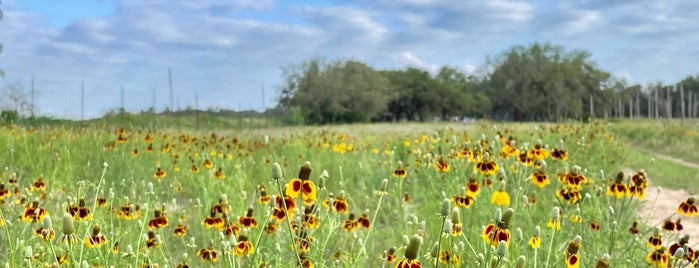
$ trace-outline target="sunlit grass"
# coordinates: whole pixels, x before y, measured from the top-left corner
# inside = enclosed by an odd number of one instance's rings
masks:
[[[606,253],[610,267],[648,266],[647,256],[655,251],[646,244],[656,226],[637,225],[639,234],[631,233],[637,206],[647,185],[643,181],[670,183],[661,179],[684,176],[679,169],[656,159],[653,163],[645,156],[620,144],[605,123],[579,124],[453,124],[433,123],[256,129],[246,131],[169,129],[93,127],[85,128],[36,128],[5,127],[0,130],[0,142],[6,150],[0,151],[0,193],[2,222],[0,259],[11,267],[39,267],[56,265],[56,258],[75,264],[122,267],[198,267],[212,265],[219,267],[291,267],[295,265],[322,267],[400,267],[414,265],[448,267],[516,267],[520,262],[529,267],[594,267]],[[617,181],[640,192],[607,193],[620,170],[629,171]],[[682,235],[663,230],[662,245],[669,249]],[[535,171],[547,175],[547,183],[533,183],[530,179]],[[51,227],[34,212],[43,209],[52,221]],[[553,159],[553,148],[566,151],[566,159]],[[49,226],[56,232],[54,238],[44,235]],[[90,216],[76,216],[71,214],[87,209]],[[540,242],[534,248],[530,242],[535,235]]]

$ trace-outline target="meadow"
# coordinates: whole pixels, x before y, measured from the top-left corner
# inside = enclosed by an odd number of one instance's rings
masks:
[[[653,185],[685,187],[694,194],[699,188],[689,183],[699,181],[697,170],[659,159],[647,153],[664,148],[679,148],[677,156],[697,163],[690,149],[699,147],[696,124],[657,128],[654,122],[595,122],[558,124],[440,123],[419,124],[414,123],[313,127],[284,127],[228,130],[214,129],[123,127],[100,124],[86,126],[1,127],[0,135],[0,262],[9,267],[475,267],[696,267],[696,234],[686,234],[678,217],[699,215],[694,199],[685,200],[660,223],[636,215],[636,208],[646,200],[646,192],[661,190]]]

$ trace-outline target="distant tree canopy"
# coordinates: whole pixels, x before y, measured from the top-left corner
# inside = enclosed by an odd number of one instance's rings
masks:
[[[354,60],[327,62],[315,59],[284,69],[285,82],[279,95],[279,109],[295,110],[306,122],[311,124],[362,122],[373,120],[391,121],[404,120],[462,119],[466,117],[481,118],[485,117],[504,120],[540,120],[549,121],[588,116],[595,113],[602,114],[604,110],[614,106],[610,92],[627,91],[625,82],[614,80],[608,72],[599,69],[588,51],[576,50],[568,52],[561,46],[535,43],[527,47],[516,46],[487,61],[484,74],[478,76],[464,73],[455,67],[443,66],[435,74],[413,67],[400,70],[375,70],[363,63]]]

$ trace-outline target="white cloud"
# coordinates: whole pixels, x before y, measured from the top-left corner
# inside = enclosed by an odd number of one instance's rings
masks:
[[[262,83],[266,84],[269,108],[275,96],[269,89],[279,86],[281,79],[280,67],[299,63],[315,57],[357,59],[377,68],[401,68],[413,66],[435,73],[441,65],[459,66],[465,73],[478,74],[480,62],[488,55],[493,56],[517,44],[526,45],[536,41],[563,45],[567,49],[584,49],[590,51],[600,67],[633,83],[654,80],[675,81],[682,75],[699,71],[693,63],[699,61],[698,32],[699,4],[689,0],[654,1],[650,0],[632,1],[534,1],[506,0],[482,1],[412,0],[359,0],[319,4],[249,0],[221,1],[119,0],[112,15],[101,17],[81,18],[62,28],[51,26],[42,14],[22,9],[14,0],[2,1],[5,17],[0,23],[0,40],[4,45],[0,66],[7,73],[7,81],[21,80],[27,88],[29,79],[33,74],[41,81],[39,102],[44,111],[78,115],[75,91],[85,79],[90,113],[98,114],[108,107],[116,107],[121,84],[126,86],[128,107],[133,110],[146,109],[151,103],[152,90],[157,90],[159,107],[167,106],[167,68],[171,67],[175,76],[175,93],[181,97],[181,107],[193,103],[193,93],[199,93],[201,106],[257,108],[261,106],[258,92]]]

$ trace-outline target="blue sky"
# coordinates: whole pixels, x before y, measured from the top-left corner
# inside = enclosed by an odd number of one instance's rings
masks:
[[[40,114],[62,117],[80,118],[80,82],[85,82],[86,117],[95,117],[120,106],[120,88],[124,86],[126,109],[134,112],[151,107],[154,90],[159,111],[169,105],[167,69],[172,67],[176,107],[194,106],[194,96],[198,93],[200,107],[262,110],[262,85],[265,89],[265,107],[273,106],[282,78],[282,67],[298,64],[313,58],[361,60],[376,68],[402,68],[413,66],[432,71],[445,64],[469,73],[480,73],[488,55],[494,56],[516,45],[546,42],[564,46],[567,50],[582,49],[589,51],[599,67],[632,84],[661,81],[668,83],[699,73],[699,2],[690,0],[619,0],[493,0],[489,1],[405,0],[330,0],[326,1],[270,0],[210,0],[188,1],[158,0],[76,0],[62,1],[24,0],[3,0],[0,7],[5,13],[0,25],[0,40],[3,44],[0,65],[7,75],[0,79],[0,87],[16,82],[29,91],[32,75],[36,82],[36,105]]]

